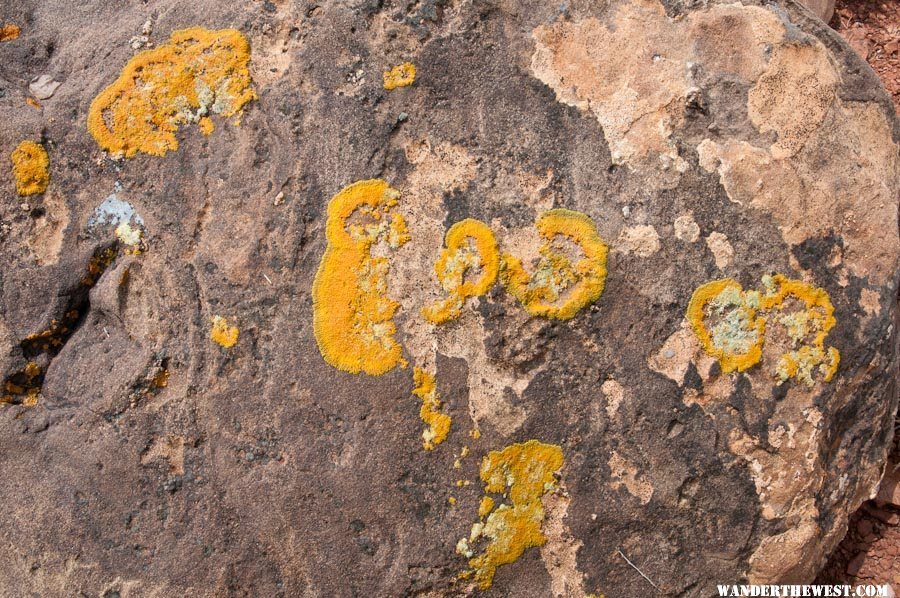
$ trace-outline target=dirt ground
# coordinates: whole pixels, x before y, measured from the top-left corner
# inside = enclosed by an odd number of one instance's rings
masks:
[[[882,80],[886,88],[893,98],[896,107],[900,108],[900,0],[837,0],[834,15],[829,24],[842,35],[858,53],[866,59]]]

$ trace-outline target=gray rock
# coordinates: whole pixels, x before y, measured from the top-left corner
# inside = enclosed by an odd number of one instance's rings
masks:
[[[131,9],[93,0],[75,4],[23,1],[5,19],[27,25],[18,40],[1,44],[0,150],[8,155],[22,139],[43,140],[50,154],[51,186],[23,212],[9,168],[1,168],[0,329],[5,403],[0,406],[0,586],[12,595],[248,596],[569,596],[712,595],[718,582],[809,582],[846,529],[848,516],[877,489],[897,407],[898,121],[874,73],[826,25],[793,2],[479,2],[164,3],[154,0]],[[169,34],[193,26],[235,28],[250,42],[253,101],[240,86],[241,55],[234,51],[227,82],[202,79],[204,61],[240,45],[235,34],[221,33],[218,49],[165,72],[145,71],[128,102],[90,122],[113,130],[102,146],[87,127],[92,103],[136,55],[128,41],[152,14],[154,52],[170,52]],[[449,272],[442,287],[434,272],[450,226],[469,218],[481,221],[534,278],[522,283],[508,257],[497,281],[462,298],[458,317],[436,325],[422,315],[460,281],[476,282],[495,263],[488,247],[474,273]],[[139,245],[118,246],[113,226],[87,227],[98,206],[113,190],[147,235]],[[354,181],[386,181],[352,189],[407,222],[407,242],[398,219],[353,211],[354,237],[344,236],[331,200]],[[38,110],[25,104],[24,83],[41,72],[67,72],[65,92]],[[159,121],[147,121],[140,107],[161,82],[186,86]],[[571,234],[541,266],[538,218]],[[387,91],[383,74],[408,61],[416,66],[415,82]],[[512,530],[522,533],[507,554],[485,559],[485,550]],[[608,247],[603,293],[596,297],[603,252],[590,226]],[[465,238],[447,266],[474,259]],[[395,206],[383,198],[386,184],[400,193]],[[179,53],[204,42],[188,38]]]

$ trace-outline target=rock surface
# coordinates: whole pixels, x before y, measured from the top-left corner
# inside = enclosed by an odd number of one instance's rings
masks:
[[[96,0],[79,4],[23,1],[2,15],[22,33],[0,44],[0,149],[7,157],[23,139],[41,142],[50,154],[50,184],[43,194],[18,197],[11,165],[1,170],[0,371],[7,384],[0,416],[1,586],[9,595],[166,596],[498,595],[559,596],[709,595],[717,582],[811,581],[846,529],[848,513],[874,494],[890,442],[897,398],[898,126],[892,105],[870,69],[829,28],[792,2],[732,4],[622,0],[609,3],[465,2],[151,2],[125,10]],[[229,33],[228,66],[211,79],[183,80],[213,53],[175,49],[166,77],[197,98],[168,97],[162,123],[178,122],[161,155],[109,156],[87,130],[92,101],[121,76],[136,53],[177,47],[170,33],[194,27],[237,30],[249,41],[251,90],[243,84],[240,40]],[[313,321],[323,312],[330,322],[358,322],[388,354],[375,375],[345,373],[324,357]],[[377,178],[379,218],[363,229],[355,211],[335,226],[335,196],[353,182]],[[486,224],[469,245],[449,238],[440,283],[434,272],[451,225],[470,218]],[[150,75],[144,70],[115,126],[146,127],[135,120]],[[27,96],[29,82],[43,74],[63,84],[41,102]],[[359,288],[314,284],[323,263]],[[451,293],[447,320],[436,324],[421,313]],[[491,269],[490,251],[504,255],[498,281],[466,277]],[[509,528],[526,540],[499,550]],[[558,248],[543,253],[537,225]],[[352,238],[335,243],[332,228]]]

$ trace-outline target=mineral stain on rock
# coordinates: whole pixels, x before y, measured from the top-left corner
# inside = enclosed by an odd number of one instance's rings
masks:
[[[92,102],[88,117],[88,129],[100,147],[115,156],[132,157],[139,152],[159,156],[178,149],[177,130],[181,124],[196,122],[205,136],[214,130],[213,114],[227,118],[240,113],[245,105],[258,97],[252,88],[249,70],[250,50],[248,42],[240,32],[232,29],[214,30],[192,28],[172,32],[169,43],[140,53],[130,60],[116,81],[100,93]]]
[[[45,192],[49,184],[50,179],[49,168],[49,156],[43,145],[29,140],[23,140],[13,151],[10,157],[18,195],[25,196],[40,194]]]

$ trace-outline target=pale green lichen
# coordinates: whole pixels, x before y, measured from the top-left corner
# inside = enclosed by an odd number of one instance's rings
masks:
[[[780,384],[794,377],[809,386],[814,386],[817,373],[828,383],[837,371],[841,356],[835,347],[825,348],[825,338],[836,322],[833,307],[826,292],[802,281],[790,279],[780,275],[762,277],[764,294],[754,291],[744,291],[738,282],[730,279],[719,280],[704,284],[695,291],[688,306],[687,315],[704,351],[718,359],[724,372],[743,371],[757,364],[762,358],[762,350],[768,326],[779,325],[784,329],[789,345],[779,358],[773,373]],[[708,322],[711,318],[715,321],[710,329]]]

